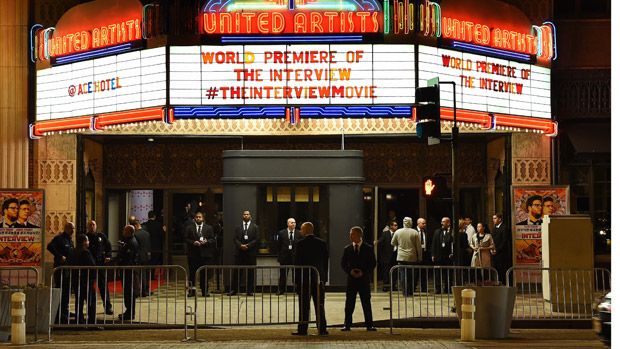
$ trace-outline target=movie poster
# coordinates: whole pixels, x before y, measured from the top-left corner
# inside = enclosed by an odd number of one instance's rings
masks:
[[[42,260],[44,213],[44,194],[43,190],[27,190],[0,190],[0,202],[2,205],[2,215],[0,218],[0,269],[4,267],[31,266],[36,267],[41,267]]]
[[[546,215],[565,215],[570,214],[569,205],[569,190],[568,186],[550,186],[546,187],[513,187],[513,198],[514,252],[514,266],[542,267],[542,257],[541,253],[542,247],[541,230],[542,218]]]

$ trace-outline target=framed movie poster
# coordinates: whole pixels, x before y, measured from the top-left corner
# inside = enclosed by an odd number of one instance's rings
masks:
[[[530,187],[512,186],[512,210],[514,258],[514,266],[542,267],[542,250],[541,227],[543,215],[566,215],[570,214],[569,202],[569,186],[548,186]]]
[[[0,189],[0,202],[2,206],[2,214],[0,218],[0,269],[8,267],[24,266],[41,267],[43,259],[43,236],[45,219],[44,212],[44,190],[16,189]]]

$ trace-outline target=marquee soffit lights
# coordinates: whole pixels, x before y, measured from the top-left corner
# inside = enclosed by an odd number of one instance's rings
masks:
[[[391,118],[406,117],[411,118],[411,106],[353,106],[349,107],[337,106],[319,107],[315,106],[293,107],[210,107],[180,106],[172,108],[152,108],[89,116],[69,118],[37,122],[30,125],[30,138],[36,139],[46,135],[72,131],[101,130],[115,126],[152,121],[161,121],[167,124],[171,124],[178,120],[207,119],[239,119],[240,117],[258,119],[268,119],[281,118],[292,124],[297,124],[302,119],[323,119],[348,117],[353,119],[358,118]],[[457,109],[457,122],[464,124],[475,124],[484,130],[514,131],[527,130],[538,131],[548,136],[553,137],[557,135],[557,122],[551,120],[494,113]],[[453,119],[453,109],[442,107],[440,111],[441,121],[450,123]]]
[[[91,116],[86,116],[40,121],[30,125],[30,138],[35,139],[39,138],[45,135],[52,135],[58,133],[67,132],[84,131],[89,130],[93,131],[102,130],[109,127],[126,124],[153,121],[162,121],[166,122],[168,113],[166,108],[157,107],[151,108],[127,111],[110,113]]]

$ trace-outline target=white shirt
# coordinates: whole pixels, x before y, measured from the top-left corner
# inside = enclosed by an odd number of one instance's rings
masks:
[[[420,234],[417,230],[410,228],[401,228],[395,232],[392,238],[391,245],[397,247],[397,261],[412,262],[417,262],[422,260],[422,251],[421,247]]]
[[[470,224],[466,226],[466,231],[465,231],[468,237],[468,241],[471,241],[472,237],[476,234],[476,229]]]

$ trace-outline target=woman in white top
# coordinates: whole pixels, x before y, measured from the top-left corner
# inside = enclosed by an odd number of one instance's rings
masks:
[[[477,233],[470,239],[469,244],[473,251],[471,262],[471,267],[492,267],[492,257],[495,253],[495,246],[491,235],[486,227],[483,223],[477,223]]]

